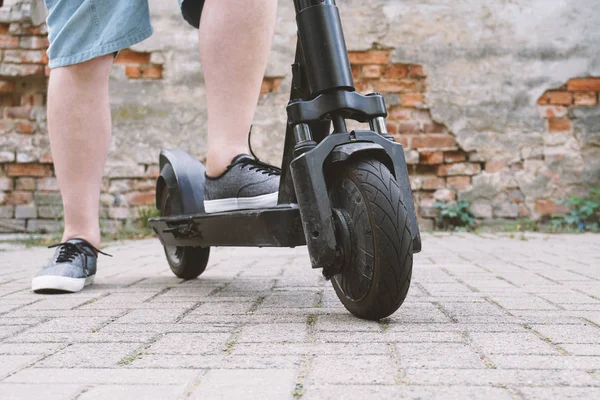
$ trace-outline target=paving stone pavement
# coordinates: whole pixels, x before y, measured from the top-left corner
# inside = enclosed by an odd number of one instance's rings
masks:
[[[406,301],[399,311],[381,323],[358,320],[345,311],[330,285],[317,270],[311,270],[305,248],[290,249],[214,248],[209,266],[200,279],[185,282],[171,274],[157,239],[111,244],[107,249],[115,258],[101,258],[96,284],[80,293],[68,295],[37,295],[29,292],[30,279],[52,251],[44,248],[24,249],[4,244],[0,253],[0,399],[100,399],[111,398],[170,399],[364,399],[471,398],[500,399],[600,399],[600,235],[557,235],[455,234],[424,234],[424,251],[415,256],[413,282]]]

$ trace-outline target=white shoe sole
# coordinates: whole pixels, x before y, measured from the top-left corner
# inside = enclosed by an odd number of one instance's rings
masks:
[[[205,213],[212,213],[236,210],[248,209],[265,208],[277,206],[278,192],[277,192],[267,194],[254,197],[230,198],[211,200],[205,200],[204,203]]]
[[[90,285],[94,282],[95,275],[85,278],[74,278],[59,276],[41,276],[33,278],[32,283],[32,289],[34,292],[44,290],[55,290],[67,292],[79,292],[86,286]]]

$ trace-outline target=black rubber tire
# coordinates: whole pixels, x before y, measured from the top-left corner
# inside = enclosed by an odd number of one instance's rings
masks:
[[[370,320],[378,320],[393,314],[402,304],[408,292],[411,279],[413,259],[412,238],[408,222],[408,213],[400,198],[400,189],[394,177],[383,163],[363,156],[351,159],[343,164],[334,164],[328,175],[329,198],[336,214],[344,216],[350,238],[338,238],[344,240],[345,258],[342,272],[332,277],[332,284],[339,298],[348,311],[360,318]]]
[[[205,271],[209,259],[210,251],[210,247],[179,247],[173,248],[164,246],[165,255],[172,271],[177,277],[187,280],[195,279]],[[162,216],[181,215],[183,210],[177,187],[169,187],[166,184],[160,196],[160,210]]]

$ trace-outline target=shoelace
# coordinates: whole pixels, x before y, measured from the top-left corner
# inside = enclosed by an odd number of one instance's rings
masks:
[[[254,160],[242,160],[240,163],[242,168],[249,166],[247,170],[254,170],[268,176],[276,176],[281,175],[281,169],[261,161],[259,159],[253,151],[251,142],[252,124],[248,134],[248,146],[252,157],[254,157]]]
[[[75,257],[80,254],[85,253],[84,247],[88,247],[92,249],[97,253],[112,257],[112,255],[103,252],[86,242],[71,243],[69,242],[64,242],[48,246],[48,248],[53,248],[57,247],[62,246],[60,250],[59,254],[56,260],[57,263],[68,262],[74,261]]]
[[[276,176],[281,175],[281,170],[278,168],[271,165],[265,163],[257,159],[253,160],[243,160],[239,162],[242,169],[248,166],[248,170],[252,171],[253,170],[261,173],[264,175],[272,176]]]

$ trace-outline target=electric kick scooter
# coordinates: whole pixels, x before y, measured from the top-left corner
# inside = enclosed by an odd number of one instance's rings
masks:
[[[298,38],[290,100],[287,106],[287,124],[277,207],[206,214],[203,205],[205,170],[201,162],[179,149],[162,151],[160,155],[160,173],[156,188],[156,205],[162,216],[149,221],[164,247],[169,266],[177,277],[193,280],[206,269],[211,246],[259,246],[291,247],[307,245],[312,267],[321,269],[324,276],[331,281],[340,300],[351,313],[360,318],[376,320],[389,316],[401,306],[409,289],[414,254],[422,249],[403,147],[387,132],[385,121],[387,114],[383,97],[376,93],[362,95],[355,91],[338,9],[334,0],[294,0],[298,32]],[[369,124],[370,129],[347,132],[346,118]]]

